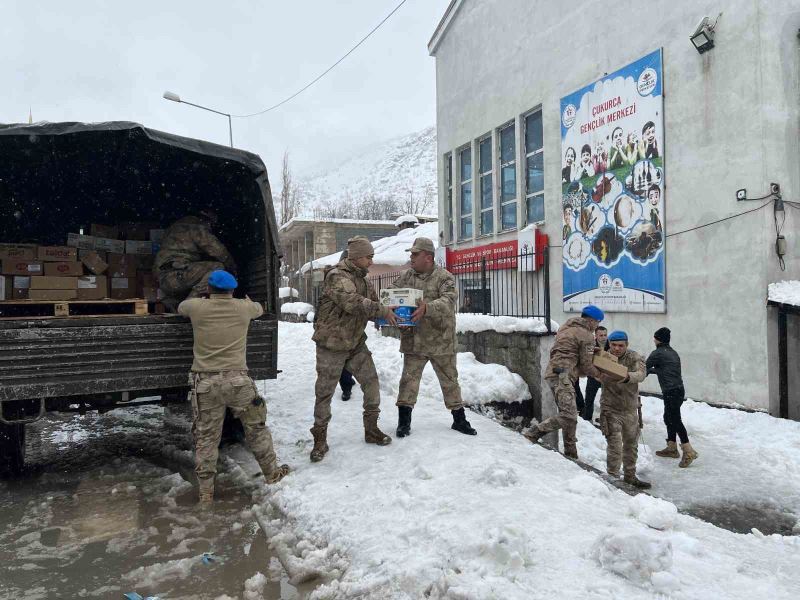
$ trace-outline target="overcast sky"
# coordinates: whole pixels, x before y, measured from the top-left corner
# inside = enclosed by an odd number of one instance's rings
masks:
[[[5,0],[0,28],[3,40],[0,61],[5,82],[0,99],[0,122],[26,122],[30,105],[35,122],[131,120],[159,130],[228,144],[227,118],[162,99],[165,89],[179,93],[183,99],[235,114],[252,113],[282,100],[325,70],[380,21],[401,0],[261,0],[171,0],[123,2],[36,0]],[[427,43],[449,0],[408,0],[390,20],[336,69],[296,99],[265,116],[233,120],[234,146],[258,153],[264,159],[275,187],[282,154],[288,149],[297,174],[322,171],[369,144],[418,130],[435,123],[435,88],[434,59],[427,54]]]

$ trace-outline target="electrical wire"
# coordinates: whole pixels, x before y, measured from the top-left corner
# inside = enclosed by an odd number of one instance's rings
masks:
[[[342,62],[369,38],[405,4],[408,0],[403,0],[366,35],[359,41],[345,54],[327,69],[306,85],[294,93],[283,100],[271,106],[260,111],[248,114],[236,115],[231,115],[231,117],[238,118],[248,118],[264,114],[276,109],[290,101],[315,84]]]
[[[753,209],[734,214],[724,218],[720,219],[701,225],[688,229],[671,233],[666,235],[667,238],[698,230],[719,223],[760,210],[773,203],[771,200]]]

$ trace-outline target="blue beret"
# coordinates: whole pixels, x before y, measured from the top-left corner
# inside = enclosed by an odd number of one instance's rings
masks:
[[[223,270],[215,270],[209,275],[208,282],[209,285],[215,288],[225,290],[234,290],[238,285],[237,281],[231,273]]]
[[[614,330],[608,337],[608,341],[628,341],[628,337],[626,332],[619,330]]]
[[[598,307],[594,305],[588,305],[582,311],[581,315],[601,322],[604,318],[604,314],[602,310]]]

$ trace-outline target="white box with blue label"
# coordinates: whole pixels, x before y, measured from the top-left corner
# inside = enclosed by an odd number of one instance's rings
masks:
[[[423,297],[423,291],[413,288],[391,288],[381,290],[379,298],[380,303],[384,306],[390,306],[397,307],[394,311],[397,317],[398,325],[407,326],[416,326],[416,323],[412,322],[410,317]],[[378,325],[382,326],[386,325],[386,321],[382,319],[378,319]]]

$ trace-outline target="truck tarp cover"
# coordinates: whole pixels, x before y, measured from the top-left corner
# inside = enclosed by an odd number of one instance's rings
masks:
[[[54,123],[0,125],[0,242],[31,242],[64,245],[66,232],[76,232],[93,222],[110,224],[127,221],[158,222],[163,226],[207,207],[214,209],[220,217],[220,229],[234,255],[251,254],[254,246],[263,248],[262,254],[279,253],[276,224],[266,169],[260,157],[251,153],[207,142],[153,130],[132,122]]]

